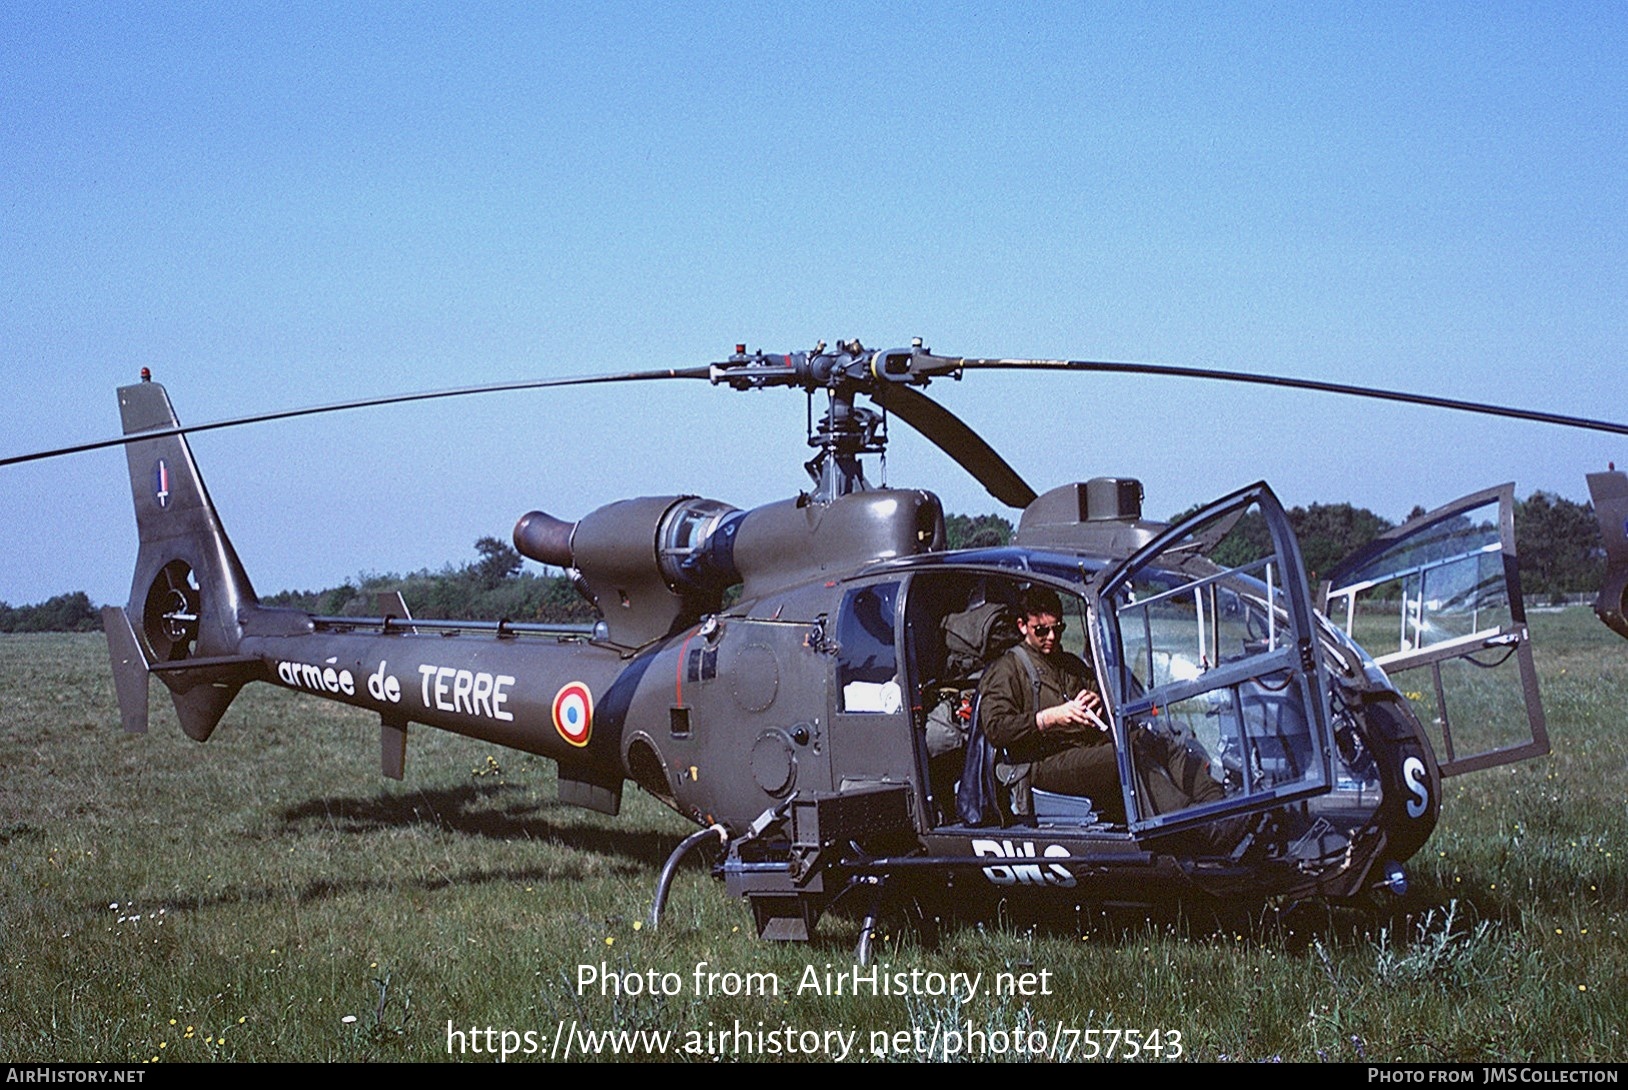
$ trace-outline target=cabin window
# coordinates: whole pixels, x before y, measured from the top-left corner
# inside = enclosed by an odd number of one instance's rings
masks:
[[[899,582],[890,582],[850,590],[844,599],[837,627],[839,684],[843,712],[889,714],[899,712],[903,703],[895,646]]]

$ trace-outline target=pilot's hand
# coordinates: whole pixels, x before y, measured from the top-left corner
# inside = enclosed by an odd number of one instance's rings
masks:
[[[1089,690],[1081,690],[1073,699],[1039,712],[1036,717],[1037,728],[1043,732],[1047,731],[1095,729],[1101,731],[1107,729],[1106,724],[1100,717],[1102,702],[1098,694]]]

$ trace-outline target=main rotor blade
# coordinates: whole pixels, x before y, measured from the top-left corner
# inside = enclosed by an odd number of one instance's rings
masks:
[[[1023,509],[1035,500],[1037,494],[1006,461],[969,426],[940,404],[911,387],[881,381],[870,393],[872,398],[899,417],[945,452],[985,487],[994,498],[1011,507]]]
[[[1145,363],[1070,360],[964,358],[954,362],[967,369],[1061,370],[1081,372],[1130,374],[1202,379],[1290,388],[1414,404],[1624,435],[1628,435],[1628,424],[1513,407],[1370,387],[1256,373]]]
[[[0,459],[0,467],[129,444],[136,441],[171,435],[194,433],[287,419],[363,408],[491,393],[571,386],[645,381],[676,378],[709,379],[710,367],[698,367],[551,379],[527,380],[376,397],[309,407],[266,412],[211,422],[148,430],[117,438],[79,444]]]

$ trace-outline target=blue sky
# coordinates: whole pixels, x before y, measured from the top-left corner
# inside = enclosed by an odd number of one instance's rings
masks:
[[[823,5],[389,5],[6,5],[0,24],[0,455],[116,434],[115,388],[149,365],[188,422],[396,391],[708,362],[740,342],[780,352],[853,336],[880,347],[920,336],[943,354],[1085,357],[1262,370],[1622,419],[1628,201],[1625,9],[1611,5]],[[193,447],[237,548],[262,592],[461,561],[533,506],[569,519],[628,495],[698,493],[748,507],[802,488],[804,402],[790,392],[729,393],[699,384],[509,395],[268,425],[197,437]],[[1348,500],[1393,517],[1502,480],[1585,499],[1582,473],[1628,457],[1623,439],[1301,394],[1159,380],[978,375],[932,387],[1038,487],[1104,474],[1142,477],[1151,514],[1162,516],[1265,476],[1288,504]],[[80,588],[100,602],[126,598],[136,542],[122,454],[104,452],[0,471],[10,525],[0,537],[0,599],[17,604]],[[1000,509],[944,457],[896,428],[888,482],[935,489],[953,511]]]

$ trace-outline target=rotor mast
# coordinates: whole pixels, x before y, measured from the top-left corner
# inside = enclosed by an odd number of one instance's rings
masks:
[[[932,375],[953,373],[953,368],[917,367],[918,361],[932,361],[917,339],[910,349],[872,352],[856,340],[838,343],[833,351],[821,340],[810,351],[785,354],[746,353],[745,344],[736,344],[736,352],[726,361],[711,365],[711,382],[742,390],[779,386],[801,387],[810,397],[823,390],[827,397],[827,408],[817,424],[810,425],[808,443],[817,453],[804,465],[814,482],[811,501],[825,504],[850,493],[871,490],[860,458],[885,452],[887,437],[884,414],[855,404],[855,396],[862,393],[878,398],[881,387],[898,384],[926,385]]]

